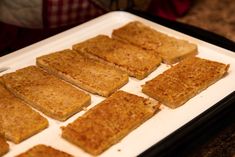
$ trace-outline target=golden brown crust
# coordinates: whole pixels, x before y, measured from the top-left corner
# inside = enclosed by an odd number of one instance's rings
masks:
[[[15,143],[18,143],[28,138],[44,129],[48,126],[48,122],[46,118],[42,117],[40,114],[33,110],[12,94],[0,84],[0,123],[2,131],[6,139],[10,140]]]
[[[17,157],[73,157],[73,156],[69,154],[62,151],[56,149],[50,146],[42,145],[44,144],[40,144],[38,145],[37,145],[23,153],[16,156]]]
[[[135,45],[147,50],[151,50],[162,57],[163,61],[164,62],[168,64],[172,64],[190,56],[193,56],[197,54],[197,46],[194,44],[190,43],[187,41],[174,38],[162,33],[155,30],[150,27],[149,27],[138,21],[134,21],[127,24],[120,28],[113,30],[112,37],[119,40]]]
[[[150,81],[146,82],[142,89],[143,93],[144,93],[151,97],[168,106],[172,108],[175,108],[181,105],[187,101],[188,99],[192,97],[194,91],[179,80],[175,79],[163,74],[160,74],[160,75]]]
[[[71,83],[92,93],[101,95],[102,96],[108,96],[128,82],[128,75],[118,69],[104,64],[96,61],[96,60],[88,58],[72,50],[67,49],[59,52],[57,52],[37,58],[37,65],[41,67],[47,71]]]
[[[87,94],[77,89],[71,85],[53,76],[48,74],[44,71],[34,66],[30,66],[25,68],[24,68],[12,73],[6,74],[2,76],[2,80],[6,87],[11,91],[18,97],[22,99],[28,103],[32,106],[41,111],[47,115],[55,119],[63,121],[79,111],[84,107],[90,104],[90,95]]]
[[[1,136],[0,137],[0,156],[4,155],[5,154],[9,151],[9,146],[5,139]]]
[[[159,66],[159,65],[161,61],[160,57],[157,56],[152,53],[154,52],[148,52],[142,49],[132,45],[121,42],[117,40],[112,39],[105,35],[99,35],[95,37],[87,40],[83,42],[73,45],[73,49],[89,57],[91,57],[95,59],[110,65],[115,66],[126,72],[131,76],[138,78],[136,79],[141,79],[145,78],[145,77]]]
[[[147,82],[143,86],[142,91],[146,94],[156,99],[166,105],[172,108],[175,108],[183,104],[191,98],[217,81],[226,74],[229,67],[229,65],[195,57],[190,58],[186,59],[181,62],[153,79]]]
[[[62,128],[62,137],[73,143],[77,145],[89,153],[95,155],[101,154],[104,151],[119,141],[129,133],[155,114],[159,109],[159,104],[156,103],[144,98],[122,91],[118,91],[88,111],[81,117],[80,117],[72,123],[67,126]]]

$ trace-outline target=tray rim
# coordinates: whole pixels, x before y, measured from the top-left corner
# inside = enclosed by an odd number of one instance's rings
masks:
[[[66,34],[69,34],[74,31],[78,29],[82,29],[86,27],[88,26],[86,25],[90,25],[96,21],[96,19],[94,19],[84,24],[77,26],[66,31],[58,34],[49,38],[43,40],[34,44],[19,50],[9,54],[2,57],[0,57],[0,63],[3,62],[5,62],[11,60],[15,58],[20,58],[26,54],[30,53],[30,50],[34,49],[43,45],[43,46],[47,46],[42,44],[46,43],[50,43],[55,38],[60,38],[64,36],[66,36]],[[171,32],[175,32],[178,34],[179,34],[184,37],[192,39],[204,46],[206,44],[209,49],[215,50],[219,51],[216,53],[220,53],[222,54],[230,57],[235,58],[235,54],[231,51],[225,49],[208,43],[201,40],[188,35],[186,35],[177,31],[171,30],[170,28]],[[112,17],[115,13],[115,16],[134,16],[138,17],[138,16],[122,11],[116,11],[103,15],[100,17],[97,18],[105,18],[108,16]],[[162,27],[166,29],[170,29],[166,27],[158,24],[161,28]],[[150,20],[145,20],[148,21]]]
[[[0,57],[0,62],[8,60],[13,58],[14,57],[18,57],[25,54],[26,53],[30,53],[28,52],[31,48],[32,49],[42,46],[46,46],[43,44],[53,42],[54,38],[60,38],[64,36],[66,36],[66,34],[70,34],[71,33],[76,29],[82,29],[88,26],[93,24],[96,20],[97,18],[94,19],[80,25],[74,27],[50,37],[23,48]],[[169,29],[169,30],[178,34],[184,37],[186,37],[194,40],[198,42],[203,45],[205,45],[205,44],[211,49],[219,50],[220,51],[216,53],[222,53],[230,56],[235,57],[235,53],[234,52],[218,46],[212,44],[202,40],[198,39],[194,37],[175,30],[167,27],[157,23],[156,24],[165,29]],[[125,11],[113,11],[108,13],[107,13],[98,17],[99,18],[106,18],[106,17],[115,15],[115,17],[118,13],[118,16],[132,16],[141,17]],[[147,20],[153,22],[155,21]]]

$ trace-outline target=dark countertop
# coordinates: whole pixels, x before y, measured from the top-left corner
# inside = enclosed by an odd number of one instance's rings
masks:
[[[192,7],[189,11],[185,16],[178,19],[178,21],[188,24],[189,24],[205,29],[218,34],[227,38],[233,41],[235,41],[235,1],[233,0],[194,0],[193,3]]]
[[[208,137],[208,139],[201,143],[202,144],[196,147],[188,153],[187,157],[222,157],[220,156],[227,157],[234,157],[235,155],[235,120],[234,115],[230,115],[231,121],[228,123],[222,128],[213,132],[212,133],[210,137]]]
[[[185,151],[181,151],[179,152],[179,156],[192,157],[235,157],[235,107],[231,107],[230,110],[231,112],[226,113],[225,115],[221,115],[221,118],[219,119],[215,122],[209,127],[205,128],[205,130],[197,137],[196,142],[192,141],[191,140],[192,143],[187,145],[187,147]],[[235,105],[234,104],[235,100],[231,104]],[[207,122],[210,123],[210,121]]]

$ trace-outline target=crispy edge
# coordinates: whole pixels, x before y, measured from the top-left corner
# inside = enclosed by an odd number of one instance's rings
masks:
[[[4,78],[4,74],[1,78],[0,76],[0,82],[2,82],[9,91],[14,94],[14,95],[22,100],[34,108],[38,110],[52,118],[60,121],[64,121],[66,120],[76,113],[80,111],[85,107],[89,106],[89,105],[91,101],[91,96],[89,94],[85,94],[87,95],[86,100],[84,100],[84,102],[79,109],[78,107],[77,110],[72,111],[74,112],[68,113],[68,114],[64,116],[56,115],[52,113],[51,112],[46,110],[33,102],[34,101],[29,100],[26,96],[24,96],[21,94],[17,92],[13,89],[6,83],[5,84]],[[46,73],[45,71],[44,71],[40,68],[38,68],[42,71]],[[54,76],[52,75],[52,77],[56,77]],[[33,65],[32,67],[34,67]],[[50,75],[49,73],[48,75]]]
[[[107,65],[115,67],[119,69],[124,72],[128,73],[129,76],[134,77],[140,80],[144,79],[146,77],[151,73],[160,65],[161,61],[160,57],[159,60],[157,64],[147,71],[137,71],[131,70],[123,66],[107,61],[101,58],[100,57],[93,54],[88,53],[83,51],[79,51],[81,50],[77,49],[76,44],[72,46],[73,48],[73,50],[77,51],[77,52],[82,54],[88,57],[98,61],[102,63],[107,64]]]
[[[22,104],[25,105],[32,110],[32,112],[36,112],[36,114],[42,118],[43,122],[42,124],[41,122],[41,127],[37,128],[39,129],[34,129],[31,133],[26,136],[20,137],[7,137],[4,132],[3,132],[0,130],[0,138],[2,134],[3,138],[5,134],[5,138],[12,141],[13,142],[17,144],[35,135],[48,127],[49,124],[47,119],[41,115],[41,114],[36,111],[35,111],[32,109],[31,108],[31,107],[26,104]],[[2,81],[4,80],[1,80],[2,78],[0,77],[0,86],[1,85],[7,90],[8,90],[6,86],[4,86],[6,85],[1,83],[3,83]],[[24,101],[20,101],[22,100],[16,97],[14,98],[19,99],[18,101],[22,103],[24,103]],[[12,92],[11,94],[15,96]],[[0,129],[1,129],[2,126],[0,126]],[[1,118],[0,121],[1,122]],[[9,91],[10,93],[10,90]],[[1,123],[0,124],[1,125]]]
[[[151,81],[155,79],[155,78],[159,76],[157,76],[153,79],[145,83],[145,85],[142,85],[142,92],[151,97],[157,100],[167,106],[173,109],[183,105],[185,103],[192,98],[210,86],[219,80],[224,76],[227,74],[228,70],[230,65],[228,64],[224,64],[224,67],[221,68],[221,71],[219,76],[206,85],[202,87],[198,90],[194,92],[192,92],[192,93],[188,98],[177,102],[178,103],[169,103],[168,101],[161,98],[157,96],[152,92],[150,90],[152,89],[149,89],[147,84]],[[188,58],[191,59],[196,58],[200,59],[202,58],[196,57],[190,57],[192,58]],[[187,60],[185,58],[185,60],[181,62],[187,61]],[[219,62],[212,61],[212,62],[219,63]],[[201,60],[205,60],[207,59],[203,59]],[[166,71],[170,70],[172,69],[169,69]],[[165,72],[162,73],[165,74]],[[166,74],[166,75],[170,76],[167,74]],[[210,59],[209,61],[211,61]]]
[[[174,38],[176,37],[168,36],[168,35],[158,31],[146,25],[141,22],[137,21],[133,21],[126,24],[125,25],[113,30],[112,34],[112,38],[117,40],[137,46],[147,50],[151,50],[155,51],[155,53],[161,56],[162,60],[163,63],[171,65],[180,61],[188,57],[195,56],[198,52],[198,48],[196,44],[188,42],[188,41],[180,39]],[[144,28],[149,30],[153,32],[158,32],[156,33],[164,35],[166,41],[167,40],[172,39],[178,41],[186,41],[186,43],[184,44],[191,45],[192,45],[192,49],[189,50],[188,53],[186,53],[182,55],[178,56],[177,54],[175,57],[163,56],[160,54],[162,53],[157,50],[155,50],[151,48],[144,47],[138,44],[134,43],[131,41],[131,37],[129,38],[123,38],[120,34],[119,36],[120,32],[124,31],[128,34],[127,27],[131,27],[128,25],[135,25],[137,24],[135,23],[141,24]],[[136,26],[136,27],[136,29],[143,29]],[[158,46],[161,47],[161,45]]]
[[[3,136],[4,135],[0,135],[0,156],[1,156],[5,154],[9,151],[9,144],[8,144]]]
[[[128,76],[124,71],[121,75],[123,76],[119,83],[115,88],[111,89],[108,91],[104,91],[98,90],[95,88],[86,84],[83,84],[83,83],[79,81],[74,79],[68,75],[65,74],[61,72],[49,67],[49,65],[43,61],[43,56],[40,57],[36,59],[36,64],[40,67],[44,69],[49,73],[54,75],[72,84],[85,90],[94,94],[97,94],[106,97],[110,96],[113,93],[118,89],[125,85],[127,83],[128,83],[129,78]],[[111,67],[115,68],[117,67],[109,66]],[[117,70],[119,71],[119,69],[115,69]],[[103,64],[102,62],[101,64]],[[121,70],[120,72],[122,72]]]
[[[41,157],[42,153],[45,155],[45,154],[52,155],[56,157],[73,157],[73,156],[67,153],[60,150],[58,150],[50,146],[47,146],[43,144],[39,144],[31,148],[25,152],[22,153],[16,156],[17,157]]]
[[[98,155],[102,153],[109,148],[117,143],[127,135],[142,124],[149,119],[154,115],[160,110],[160,104],[157,102],[152,101],[149,99],[143,98],[146,105],[146,110],[148,110],[149,114],[142,119],[142,122],[139,123],[128,130],[126,129],[121,130],[118,134],[114,134],[110,140],[109,138],[109,141],[107,145],[105,145],[102,147],[95,150],[93,150],[89,148],[82,148],[82,147],[79,143],[79,141],[74,140],[76,135],[77,134],[76,130],[75,130],[68,125],[67,127],[61,127],[62,131],[62,137],[69,141],[70,142],[80,147],[87,152],[93,155]],[[83,115],[81,118],[85,116],[97,108],[98,108],[100,103]],[[107,99],[114,97],[115,93],[120,92],[123,94],[131,94],[123,91],[117,91],[108,98]],[[132,95],[134,95],[133,93]]]
[[[193,98],[192,92],[193,94],[193,91],[189,91],[191,92],[191,95],[188,96],[191,97],[188,99],[178,99],[174,101],[170,101],[172,100],[168,97],[169,98],[165,98],[158,94],[155,94],[155,90],[153,93],[153,90],[150,88],[154,85],[147,85],[150,83],[147,83],[153,81],[151,80],[147,82],[146,81],[145,85],[142,85],[142,92],[147,95],[165,105],[173,109],[174,109],[182,105],[190,99],[192,96]]]
[[[187,44],[191,44],[195,47],[189,51],[188,52],[188,53],[178,56],[176,56],[172,58],[170,58],[166,57],[162,58],[163,63],[170,65],[174,64],[175,63],[179,62],[190,57],[196,56],[198,53],[198,49],[196,45],[197,44],[189,43]]]

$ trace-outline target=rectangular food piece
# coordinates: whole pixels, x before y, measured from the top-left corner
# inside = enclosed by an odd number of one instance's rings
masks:
[[[93,155],[98,155],[110,147],[114,144],[118,142],[133,130],[139,126],[145,121],[154,115],[159,109],[159,104],[148,99],[138,96],[122,91],[117,91],[109,97],[88,111],[81,117],[80,117],[73,122],[62,128],[62,137],[75,144],[80,147],[87,152]]]
[[[196,57],[191,57],[184,60],[179,63],[168,70],[159,75],[153,79],[145,83],[142,88],[142,91],[149,96],[157,100],[171,108],[175,108],[181,106],[191,98],[217,81],[221,78],[227,73],[229,66],[225,64]]]
[[[120,28],[113,30],[112,37],[119,40],[135,45],[147,50],[151,50],[162,57],[163,62],[168,64],[172,64],[190,56],[193,56],[197,54],[197,45],[189,42],[185,40],[176,39],[176,38],[169,36],[141,23],[142,22],[136,21],[134,21],[127,24]]]
[[[8,152],[9,150],[9,146],[5,139],[0,135],[0,156],[2,156]]]
[[[95,37],[87,40],[83,42],[73,45],[73,49],[91,58],[93,58],[110,65],[115,66],[128,73],[129,75],[134,77],[138,79],[142,79],[144,78],[158,67],[161,62],[161,58],[158,56],[154,55],[154,53],[149,51],[144,50],[138,47],[112,39],[109,37],[105,35],[99,35]]]
[[[37,65],[41,67],[46,70],[46,71],[59,77],[83,89],[95,94],[98,94],[102,96],[108,96],[124,85],[128,82],[128,75],[124,72],[116,68],[99,62],[93,59],[84,56],[72,50],[67,49],[62,51],[50,54],[37,58]]]
[[[73,157],[73,156],[67,153],[56,149],[50,146],[45,145],[41,144],[37,145],[23,153],[16,156],[17,157]]]
[[[78,89],[54,76],[47,73],[41,69],[35,66],[31,66],[20,69],[15,72],[3,75],[1,80],[9,90],[13,92],[16,96],[20,98],[35,108],[47,115],[53,118],[58,120],[63,121],[79,111],[84,107],[90,104],[90,96],[84,92]]]
[[[27,105],[19,99],[17,98],[11,93],[2,85],[0,83],[0,125],[2,134],[4,134],[5,138],[15,143],[19,143],[24,140],[30,137],[46,128],[48,126],[48,122],[46,118],[42,117],[40,114],[33,110]]]

